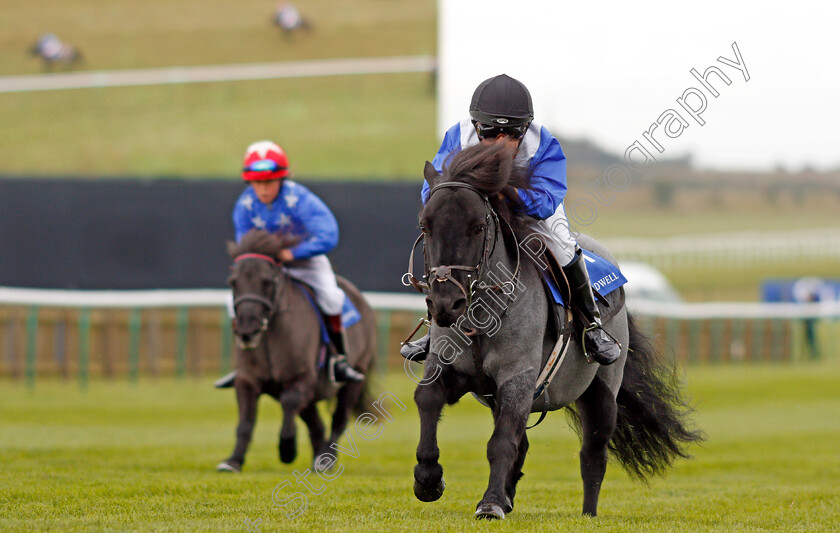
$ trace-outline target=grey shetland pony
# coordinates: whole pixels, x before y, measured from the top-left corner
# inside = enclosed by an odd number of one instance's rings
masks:
[[[234,260],[229,280],[234,295],[236,356],[237,377],[234,383],[239,409],[239,421],[236,431],[236,442],[232,455],[217,466],[217,470],[239,472],[243,466],[256,419],[258,399],[261,394],[267,394],[279,401],[284,412],[279,441],[279,458],[284,463],[291,463],[297,456],[295,419],[298,415],[307,424],[314,458],[330,450],[346,427],[351,409],[359,408],[364,401],[366,381],[335,385],[327,378],[325,370],[318,365],[322,358],[321,326],[318,315],[304,286],[292,280],[275,259],[280,251],[291,246],[292,241],[283,236],[260,230],[250,230],[238,243],[228,242],[228,252]],[[347,329],[348,363],[359,371],[366,372],[374,361],[376,345],[374,312],[359,291],[348,280],[338,277],[339,285],[350,298],[361,315],[361,320]],[[317,402],[337,396],[329,438],[325,438],[325,428],[316,408]]]
[[[415,497],[426,502],[440,499],[445,487],[437,442],[437,428],[444,404],[454,404],[468,392],[492,409],[495,427],[486,449],[490,467],[489,483],[475,513],[478,518],[502,518],[513,509],[514,497],[529,445],[526,430],[529,413],[568,409],[582,441],[580,464],[583,486],[583,514],[595,516],[609,451],[631,475],[641,479],[664,471],[676,457],[687,457],[685,446],[703,437],[686,425],[687,406],[683,403],[672,366],[661,360],[641,334],[623,306],[622,290],[613,291],[606,299],[610,307],[621,307],[603,327],[623,346],[620,359],[610,367],[587,363],[582,352],[579,333],[574,333],[556,376],[545,393],[534,398],[539,373],[549,357],[561,326],[552,316],[538,267],[518,248],[527,233],[515,188],[528,188],[528,172],[513,165],[513,150],[504,143],[483,143],[459,152],[440,176],[428,162],[424,173],[432,191],[419,220],[423,232],[428,294],[426,301],[432,318],[430,354],[426,360],[423,379],[414,392],[421,423],[414,487]],[[608,251],[593,239],[580,235],[578,244],[615,263]]]
[[[52,70],[54,66],[59,65],[69,68],[82,61],[82,55],[79,49],[72,45],[61,42],[54,34],[44,34],[30,49],[30,54],[41,58],[45,70]]]

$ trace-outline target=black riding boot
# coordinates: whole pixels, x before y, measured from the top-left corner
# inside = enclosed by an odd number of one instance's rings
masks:
[[[430,349],[430,336],[429,333],[417,340],[404,343],[400,350],[400,354],[407,359],[414,362],[420,362],[424,361],[428,354]]]
[[[571,263],[562,268],[569,282],[572,296],[572,305],[577,311],[583,327],[583,345],[584,353],[588,362],[597,362],[602,365],[608,365],[614,363],[620,355],[620,345],[602,329],[600,313],[591,286],[585,262],[582,256],[582,250],[578,248]]]
[[[365,375],[361,373],[349,365],[346,355],[346,340],[345,331],[341,323],[341,315],[332,315],[327,317],[327,322],[330,339],[335,349],[335,354],[330,355],[328,363],[329,376],[331,380],[336,383],[343,382],[360,382],[365,380]]]

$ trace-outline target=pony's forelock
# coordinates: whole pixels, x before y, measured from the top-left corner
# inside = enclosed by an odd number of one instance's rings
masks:
[[[232,258],[247,253],[254,253],[266,255],[272,257],[277,257],[282,249],[293,247],[300,240],[292,236],[278,233],[270,233],[264,230],[258,229],[251,229],[244,235],[240,241],[229,248],[229,252]]]
[[[515,146],[506,142],[483,142],[452,154],[446,159],[443,171],[443,182],[461,182],[471,185],[487,196],[495,211],[512,226],[515,232],[525,231],[525,222],[523,218],[525,205],[518,191],[530,192],[530,169],[515,162]]]

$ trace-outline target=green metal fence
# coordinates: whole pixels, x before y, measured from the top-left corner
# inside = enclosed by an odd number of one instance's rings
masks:
[[[80,387],[85,388],[91,378],[124,378],[136,383],[142,376],[172,375],[178,378],[226,373],[233,365],[232,331],[225,307],[216,299],[191,305],[129,305],[131,298],[121,299],[122,305],[110,306],[94,301],[89,305],[70,305],[66,302],[51,303],[45,298],[37,303],[0,303],[0,376],[22,380],[32,388],[38,376],[56,376],[77,379]],[[687,306],[688,311],[663,308],[633,310],[641,327],[663,353],[685,364],[729,364],[775,362],[801,362],[835,356],[840,352],[840,315],[826,312],[789,316],[784,313],[763,317],[754,310],[745,317],[715,316],[705,308]],[[403,366],[398,354],[399,343],[424,314],[422,300],[401,295],[368,295],[376,304],[378,343],[377,368],[382,371]]]

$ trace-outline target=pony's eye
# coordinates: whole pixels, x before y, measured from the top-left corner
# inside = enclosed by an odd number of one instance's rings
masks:
[[[235,280],[237,279],[232,277],[227,280],[228,285],[233,289],[235,289],[237,280]]]
[[[473,230],[474,234],[478,235],[484,232],[486,227],[484,224],[480,224],[476,226],[475,226]]]

